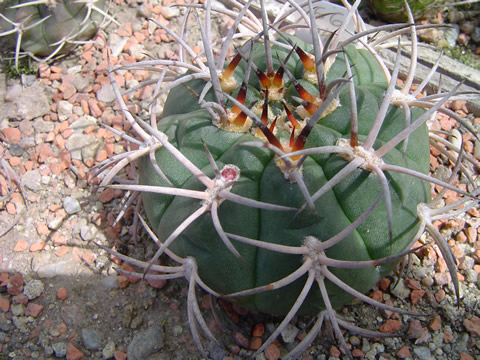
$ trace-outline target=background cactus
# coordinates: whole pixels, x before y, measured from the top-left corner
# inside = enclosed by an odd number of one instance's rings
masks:
[[[371,334],[337,317],[335,310],[357,297],[377,307],[403,313],[407,312],[376,302],[363,294],[388,272],[425,230],[430,232],[441,248],[458,292],[454,260],[445,241],[432,225],[434,219],[451,216],[478,204],[475,180],[470,193],[429,176],[429,136],[425,123],[438,111],[444,111],[442,104],[456,95],[457,90],[417,99],[432,74],[410,95],[416,60],[413,52],[410,71],[401,89],[396,88],[399,57],[391,74],[374,48],[405,32],[415,33],[415,25],[390,25],[366,31],[356,13],[356,7],[345,4],[350,12],[346,21],[355,21],[357,35],[346,34],[343,26],[322,43],[317,34],[315,7],[318,3],[310,1],[302,7],[287,4],[271,25],[262,4],[262,20],[256,19],[246,6],[238,4],[239,12],[216,9],[210,2],[192,9],[205,8],[205,23],[199,21],[206,60],[198,57],[184,39],[160,25],[181,44],[179,60],[154,60],[123,66],[124,69],[154,69],[162,75],[141,85],[157,84],[147,122],[131,115],[112,77],[118,100],[126,118],[141,140],[124,137],[140,144],[140,148],[106,161],[100,172],[114,165],[102,180],[101,186],[107,186],[128,163],[138,160],[138,185],[123,183],[109,186],[141,193],[145,211],[153,231],[148,230],[160,248],[150,262],[139,262],[117,253],[120,258],[143,268],[147,277],[167,279],[184,277],[189,281],[188,312],[193,338],[202,350],[199,327],[211,340],[215,341],[198,307],[195,291],[197,285],[212,294],[263,312],[285,315],[284,320],[257,353],[271,343],[297,313],[317,315],[315,323],[306,337],[287,357],[295,357],[309,345],[325,321],[330,322],[340,342],[347,349],[339,326],[365,334]],[[237,19],[214,57],[209,18],[216,10]],[[464,196],[457,204],[438,208],[438,197],[430,201],[429,182]],[[226,67],[224,61],[240,22],[247,28],[235,36],[246,40]],[[313,45],[308,45],[289,33],[306,26],[310,29]],[[453,160],[461,163],[460,150],[442,141],[442,151],[457,153]],[[179,266],[161,266],[157,261],[162,254],[168,255]],[[376,34],[381,30],[394,31],[389,36],[370,42],[368,36]],[[159,96],[168,93],[160,119],[156,115]],[[301,19],[290,23],[286,17],[293,14]],[[185,59],[184,52],[192,57],[193,65]],[[150,275],[150,269],[164,274]]]
[[[408,20],[408,12],[405,8],[404,1],[394,1],[372,0],[368,0],[368,7],[381,19],[391,22],[404,22]],[[413,15],[417,20],[426,16],[437,8],[435,7],[443,2],[436,0],[422,0],[420,1],[408,1],[408,4]]]
[[[103,0],[71,1],[42,0],[38,1],[20,0],[8,0],[0,5],[0,36],[6,36],[9,44],[15,48],[15,65],[18,70],[18,59],[21,54],[26,54],[35,58],[40,57],[45,57],[45,62],[57,55],[67,53],[79,42],[90,39],[107,20],[114,20],[106,12],[108,1]]]

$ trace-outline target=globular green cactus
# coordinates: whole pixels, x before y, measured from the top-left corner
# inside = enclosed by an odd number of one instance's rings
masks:
[[[390,1],[380,0],[368,0],[367,2],[370,10],[383,20],[394,23],[408,21],[408,11],[405,5],[405,1],[403,0]],[[433,11],[434,11],[441,1],[437,0],[422,0],[418,1],[408,1],[408,5],[413,16],[417,20],[424,17]]]
[[[181,46],[178,60],[153,60],[127,65],[123,69],[152,69],[161,75],[156,81],[148,80],[139,86],[156,84],[148,119],[135,118],[130,113],[112,77],[112,82],[125,117],[139,137],[138,149],[104,162],[100,173],[115,164],[102,180],[101,186],[108,186],[123,167],[135,160],[138,166],[138,184],[115,184],[110,187],[140,192],[153,237],[160,248],[149,262],[140,262],[116,253],[121,259],[164,274],[139,276],[167,279],[185,277],[188,281],[188,316],[194,340],[203,352],[199,328],[211,339],[215,341],[198,307],[195,291],[197,285],[212,295],[224,298],[251,309],[286,317],[257,353],[263,351],[297,314],[316,315],[316,321],[307,336],[287,357],[295,357],[306,348],[318,333],[324,321],[330,322],[342,346],[347,348],[339,327],[370,334],[337,317],[335,311],[356,297],[379,308],[411,314],[375,301],[364,294],[389,272],[426,229],[441,247],[458,293],[454,260],[446,243],[432,224],[435,219],[451,216],[461,204],[463,211],[477,205],[477,189],[470,193],[428,175],[430,138],[426,123],[437,111],[449,112],[441,107],[457,90],[416,99],[432,74],[410,95],[416,60],[413,54],[410,71],[402,88],[396,88],[399,66],[399,54],[391,74],[375,50],[376,46],[406,32],[415,32],[414,24],[390,25],[364,31],[355,8],[345,3],[349,11],[345,25],[354,18],[358,34],[349,34],[343,26],[323,42],[318,36],[315,8],[324,3],[309,1],[301,6],[291,3],[270,25],[261,1],[262,19],[258,19],[249,11],[250,1],[245,5],[238,4],[239,12],[217,9],[208,0],[205,5],[191,6],[190,10],[205,9],[205,24],[199,20],[205,58],[198,57],[184,39],[160,24]],[[218,44],[212,41],[210,18],[215,10],[236,19],[231,31]],[[430,183],[457,192],[463,198],[454,207],[438,208],[439,198],[430,199]],[[235,36],[245,40],[226,67],[225,58]],[[310,28],[312,44],[307,44],[295,36],[295,30]],[[177,262],[179,266],[160,266],[157,261],[163,253]],[[158,97],[168,93],[161,116],[157,119]],[[381,30],[393,32],[384,38],[368,40]],[[442,141],[441,151],[456,151],[447,143]],[[214,56],[213,46],[218,46],[219,57]],[[192,57],[193,64],[186,60],[184,52]],[[299,15],[297,21],[289,22],[292,15]],[[236,33],[240,23],[247,29]]]
[[[105,21],[114,19],[106,11],[107,0],[78,0],[68,1],[46,0],[8,0],[0,5],[0,36],[7,36],[8,40],[15,49],[15,65],[18,70],[18,57],[24,53],[35,58],[44,56],[48,60],[57,55],[71,51],[75,44],[90,39]]]

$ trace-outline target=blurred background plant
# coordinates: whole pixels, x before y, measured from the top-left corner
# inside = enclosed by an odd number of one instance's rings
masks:
[[[39,62],[48,62],[73,50],[77,45],[90,39],[98,30],[114,20],[108,13],[108,7],[110,3],[108,0],[76,0],[68,1],[46,0],[8,0],[0,4],[0,37],[3,37],[2,45],[7,49],[5,60],[13,59],[15,72],[20,75],[20,58],[28,56]]]
[[[446,55],[476,69],[480,69],[480,0],[453,1],[445,0],[423,0],[417,1],[407,0],[416,22],[422,24],[444,24],[449,26],[418,30],[420,40],[443,50]],[[366,0],[362,6],[362,16],[374,25],[378,25],[378,21],[391,23],[408,21],[404,5],[404,0],[389,1],[385,0]]]

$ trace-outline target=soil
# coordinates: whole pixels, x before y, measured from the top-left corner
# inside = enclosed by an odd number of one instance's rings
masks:
[[[124,139],[102,127],[101,122],[124,132],[129,131],[112,96],[106,69],[106,45],[123,47],[116,57],[118,62],[139,60],[147,53],[153,56],[168,56],[176,49],[172,39],[163,32],[155,32],[147,39],[149,28],[148,16],[155,16],[173,31],[181,26],[177,8],[160,6],[158,1],[117,1],[111,11],[121,26],[111,25],[99,33],[92,42],[52,64],[41,66],[37,76],[24,76],[20,79],[8,79],[0,73],[0,123],[2,130],[2,161],[8,163],[13,172],[4,166],[0,183],[3,198],[0,213],[0,359],[126,359],[177,359],[202,359],[191,338],[186,310],[186,282],[182,280],[154,282],[118,275],[116,267],[130,268],[97,245],[108,247],[138,259],[147,259],[155,250],[154,244],[144,233],[133,226],[133,209],[129,207],[120,222],[114,221],[125,201],[123,192],[110,189],[97,192],[95,173],[105,158],[124,151],[128,147]],[[451,245],[459,263],[462,299],[457,307],[454,290],[437,247],[430,244],[414,254],[391,276],[382,280],[370,296],[391,305],[426,315],[418,318],[384,312],[360,303],[343,308],[340,312],[359,326],[401,336],[369,339],[346,333],[346,340],[356,358],[377,359],[480,359],[480,292],[477,281],[480,270],[480,244],[477,240],[480,218],[478,210],[474,209],[461,218],[442,223],[442,231],[452,239]],[[280,320],[261,314],[253,314],[224,302],[217,302],[214,306],[221,320],[214,321],[208,297],[199,291],[203,311],[225,348],[206,344],[213,359],[246,358],[252,354],[259,338],[265,339]],[[270,360],[284,354],[303,337],[311,319],[297,318],[279,340],[257,358]],[[327,329],[304,355],[303,359],[328,359],[345,358]],[[142,74],[129,75],[125,73],[116,80],[127,88],[142,80]],[[148,94],[134,93],[140,108],[131,110],[141,113],[141,106],[148,103]],[[225,19],[218,17],[215,24],[219,32],[226,26]],[[436,166],[437,176],[449,169],[441,161]],[[466,112],[465,103],[452,104],[455,111]],[[479,119],[469,116],[478,133]],[[448,120],[438,118],[439,127],[444,128]],[[473,151],[479,140],[469,139]]]

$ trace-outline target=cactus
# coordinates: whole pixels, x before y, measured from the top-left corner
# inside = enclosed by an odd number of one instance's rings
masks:
[[[459,289],[454,259],[445,240],[431,223],[435,220],[450,217],[478,205],[478,193],[468,157],[461,156],[462,150],[428,131],[426,123],[438,110],[454,117],[468,130],[468,123],[441,105],[460,94],[457,87],[448,92],[418,98],[436,69],[411,93],[416,61],[414,50],[408,75],[401,88],[395,87],[399,71],[400,47],[395,38],[409,31],[415,39],[415,26],[410,12],[408,24],[387,25],[366,31],[353,5],[344,4],[349,11],[346,22],[353,21],[357,30],[355,36],[346,32],[344,26],[323,41],[317,34],[315,8],[321,3],[310,0],[301,6],[289,2],[270,25],[262,2],[260,20],[249,11],[250,1],[245,5],[237,4],[239,11],[217,8],[208,1],[203,5],[190,5],[188,13],[205,10],[205,22],[198,21],[204,48],[203,59],[195,54],[184,38],[159,23],[180,45],[179,60],[151,60],[123,66],[121,70],[150,69],[161,75],[138,86],[156,85],[147,120],[138,118],[130,113],[111,72],[112,83],[122,112],[139,139],[124,134],[125,139],[137,143],[139,148],[105,161],[97,172],[103,177],[100,185],[140,193],[149,225],[139,213],[139,219],[159,247],[152,260],[142,262],[109,250],[121,259],[142,268],[146,278],[169,279],[184,277],[188,282],[188,316],[193,338],[203,354],[201,334],[216,342],[199,309],[195,291],[197,285],[214,296],[224,298],[253,310],[284,316],[283,321],[257,352],[263,351],[280,333],[296,314],[312,315],[316,318],[308,334],[286,358],[294,358],[307,348],[325,322],[330,322],[341,345],[348,350],[339,327],[366,335],[379,334],[358,327],[338,317],[335,311],[356,297],[379,308],[406,314],[413,313],[376,302],[364,294],[395,266],[426,230],[437,243],[447,263],[458,297]],[[451,158],[457,168],[471,180],[469,192],[428,175],[430,142]],[[213,43],[209,19],[216,11],[236,19],[226,38]],[[398,47],[397,59],[391,74],[375,49],[386,42]],[[461,199],[457,203],[441,207],[441,194],[431,199],[430,184],[458,193]],[[125,166],[134,162],[138,165],[138,185],[122,181],[117,176]],[[226,55],[233,47],[233,37],[245,41],[225,67]],[[295,29],[310,28],[311,45],[295,37]],[[163,253],[178,265],[157,265]],[[167,95],[158,120],[159,97]],[[384,30],[392,32],[381,39],[373,36]],[[295,14],[299,19],[288,21]],[[214,56],[214,46],[220,56]]]
[[[106,0],[80,0],[72,1],[38,0],[33,1],[9,0],[0,5],[0,36],[6,36],[8,41],[15,47],[15,66],[18,71],[18,61],[20,54],[24,53],[39,61],[39,57],[44,57],[43,61],[48,61],[57,55],[69,52],[75,45],[92,37],[107,19],[115,21],[106,11]]]
[[[395,23],[396,22],[403,22],[408,21],[408,12],[405,7],[405,1],[403,0],[394,1],[374,0],[368,0],[368,6],[377,16],[386,21]],[[413,15],[416,20],[423,18],[428,14],[435,10],[437,6],[443,2],[436,0],[422,0],[420,1],[408,1],[408,5]]]

